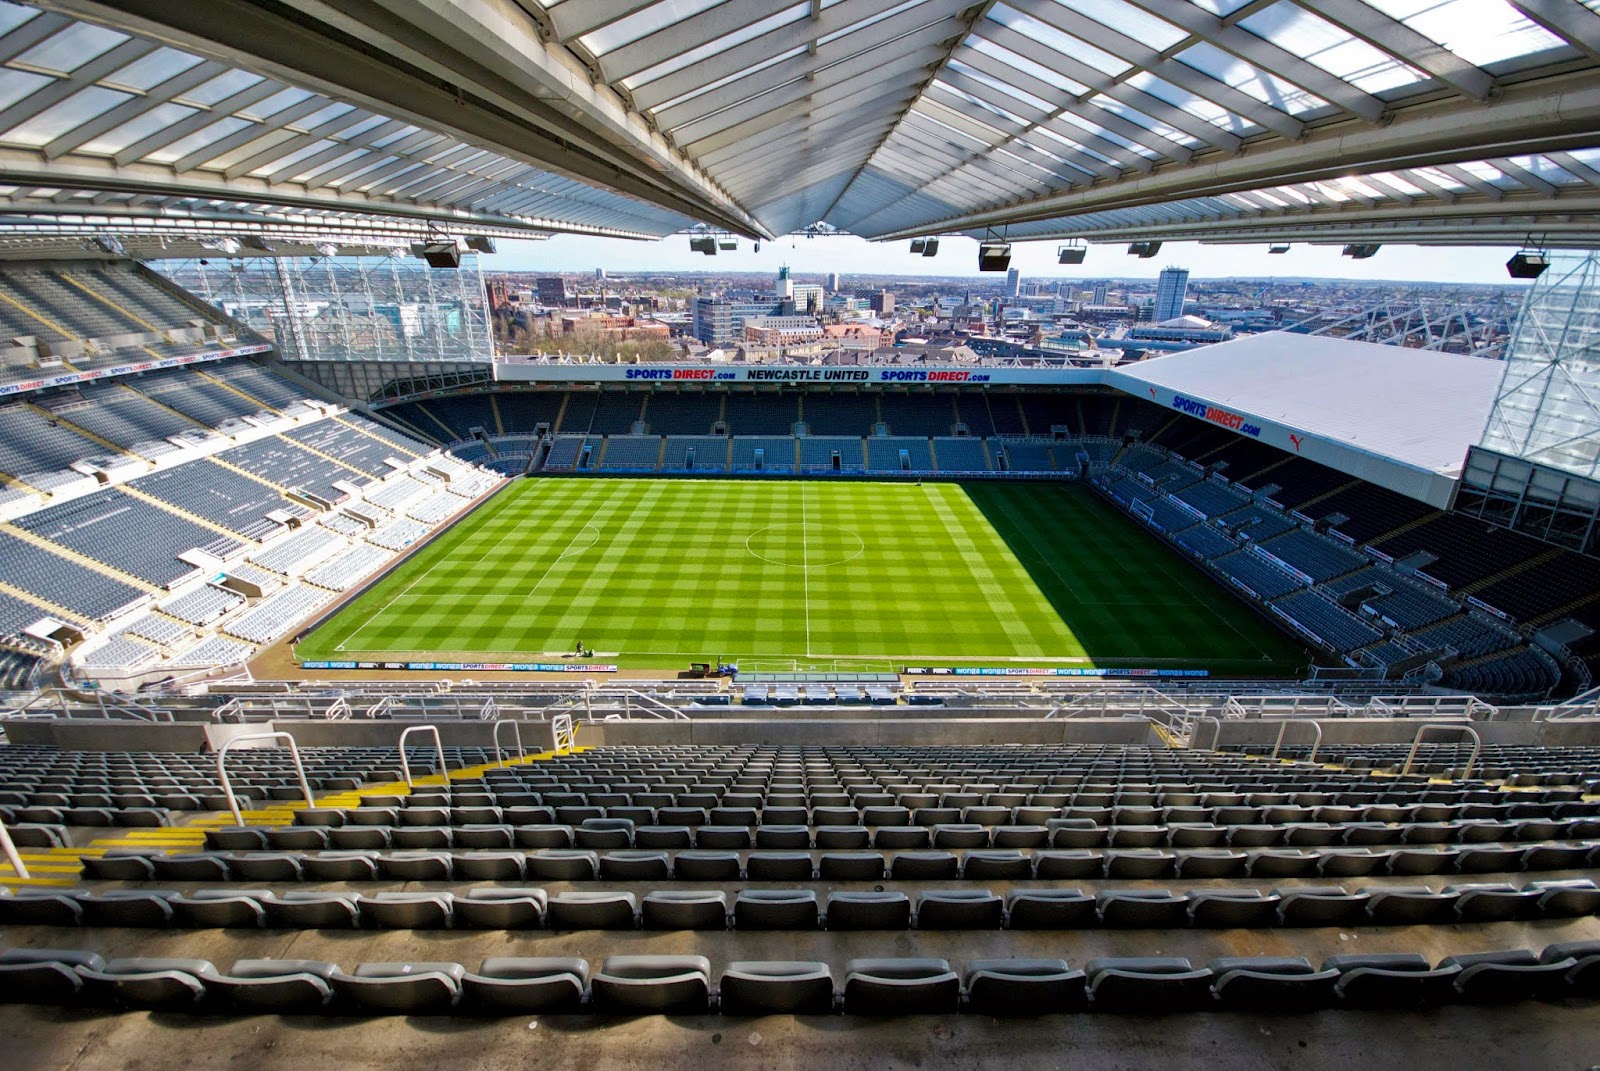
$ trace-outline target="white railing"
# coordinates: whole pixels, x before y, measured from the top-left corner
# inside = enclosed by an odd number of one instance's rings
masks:
[[[556,754],[562,754],[571,753],[575,746],[575,738],[576,730],[574,722],[569,715],[561,714],[551,718],[551,726],[553,749]]]
[[[1574,718],[1600,717],[1600,687],[1594,687],[1571,697],[1561,703],[1536,708],[1534,720],[1564,720]]]
[[[415,788],[406,752],[406,738],[414,733],[424,732],[432,735],[435,749],[439,762],[440,774],[448,788],[449,780],[446,759],[440,736],[437,727],[430,725],[408,727],[401,732],[398,744],[402,769],[408,788]]]
[[[1405,695],[1401,696],[1373,696],[1368,703],[1368,716],[1400,718],[1413,717],[1459,717],[1471,720],[1493,720],[1500,714],[1498,708],[1472,695]]]
[[[3,821],[0,821],[0,847],[19,878],[23,880],[30,880],[30,874],[7,830]]]
[[[1424,736],[1431,732],[1454,731],[1464,733],[1472,739],[1473,747],[1461,776],[1462,781],[1468,779],[1481,751],[1482,739],[1476,730],[1469,725],[1456,723],[1433,723],[1420,726],[1416,734],[1404,765],[1401,771],[1402,776],[1409,775]]]
[[[226,796],[236,825],[243,825],[243,817],[226,771],[225,760],[228,750],[237,744],[249,741],[272,740],[286,740],[307,807],[315,807],[315,801],[302,764],[294,737],[289,732],[277,731],[242,735],[231,738],[218,750],[216,762],[219,781]]]
[[[503,719],[496,722],[492,737],[496,755],[496,763],[501,766],[505,766],[500,740],[500,734],[502,729],[508,726],[513,730],[518,759],[524,759],[526,755],[520,732],[520,726],[517,721],[509,719]]]
[[[1274,760],[1278,758],[1286,732],[1291,725],[1307,725],[1314,731],[1314,739],[1312,747],[1306,761],[1310,763],[1314,763],[1323,738],[1323,730],[1316,720],[1282,719],[1271,756]]]

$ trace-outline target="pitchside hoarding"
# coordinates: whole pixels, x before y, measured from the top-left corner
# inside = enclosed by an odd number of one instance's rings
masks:
[[[1104,368],[950,367],[879,365],[855,366],[817,366],[713,363],[649,365],[570,364],[510,361],[494,363],[495,380],[507,383],[673,383],[874,386],[915,385],[1098,385],[1105,382]]]

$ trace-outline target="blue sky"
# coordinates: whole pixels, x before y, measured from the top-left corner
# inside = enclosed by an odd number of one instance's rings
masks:
[[[1276,276],[1476,283],[1508,283],[1504,263],[1515,248],[1385,246],[1373,258],[1359,262],[1341,256],[1339,246],[1294,245],[1286,255],[1268,255],[1265,245],[1234,246],[1167,243],[1157,257],[1146,260],[1128,256],[1123,245],[1093,245],[1082,266],[1064,267],[1056,263],[1057,242],[1015,243],[1013,264],[1028,278],[1153,278],[1167,265],[1187,267],[1196,278],[1231,276],[1266,277]],[[689,251],[686,235],[655,242],[639,242],[564,235],[544,241],[498,241],[498,254],[483,259],[485,270],[590,271],[599,266],[620,274],[632,270],[737,270],[773,272],[786,261],[797,272],[976,275],[976,243],[966,238],[942,238],[940,255],[930,259],[910,255],[907,242],[871,243],[855,237],[787,237],[764,243],[756,254],[748,240],[740,240],[740,250],[710,258]]]

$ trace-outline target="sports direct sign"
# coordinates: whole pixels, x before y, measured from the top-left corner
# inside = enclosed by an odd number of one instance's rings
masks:
[[[265,344],[254,344],[221,351],[208,351],[186,356],[154,359],[91,370],[64,373],[27,380],[22,382],[0,385],[0,397],[35,391],[50,387],[79,383],[149,371],[215,361],[238,356],[268,352],[273,347]]]
[[[980,384],[1090,385],[1104,382],[1103,370],[1088,368],[985,368],[873,366],[811,366],[702,364],[638,365],[565,364],[503,361],[494,363],[494,377],[499,382],[566,383],[641,382],[787,384],[828,384],[870,386],[909,384],[949,385]]]
[[[1257,438],[1261,437],[1261,428],[1242,415],[1174,392],[1172,403],[1173,408],[1192,416],[1205,420],[1241,434]]]

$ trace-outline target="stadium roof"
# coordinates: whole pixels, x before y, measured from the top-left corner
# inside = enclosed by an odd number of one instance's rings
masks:
[[[1172,393],[1245,416],[1260,425],[1270,424],[1416,469],[1451,477],[1458,476],[1469,447],[1481,440],[1505,364],[1481,358],[1316,336],[1269,332],[1145,361],[1117,370],[1124,390],[1146,397],[1152,387],[1159,403],[1170,405]],[[1272,442],[1304,454],[1304,444]]]
[[[755,236],[825,224],[872,238],[1009,229],[1013,237],[1337,238],[1381,229],[1390,240],[1480,241],[1536,231],[1587,242],[1600,185],[1600,19],[1593,5],[1575,0],[893,0],[290,0],[267,5],[248,0],[38,0],[44,10],[0,3],[0,180],[26,201],[187,197],[427,218],[460,231],[467,224],[650,237],[678,231],[694,221]]]

